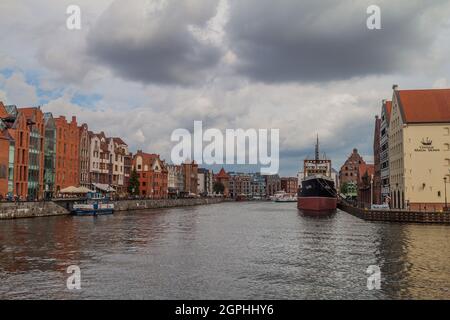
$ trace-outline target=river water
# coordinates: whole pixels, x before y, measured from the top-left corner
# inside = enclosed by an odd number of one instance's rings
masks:
[[[450,226],[365,222],[343,212],[324,218],[305,217],[297,211],[295,203],[250,202],[246,203],[230,203],[184,208],[129,212],[102,217],[55,217],[19,220],[0,221],[0,298],[7,299],[27,298],[50,299],[317,299],[450,299]],[[69,290],[66,286],[69,265],[78,265],[81,271],[81,290]],[[380,266],[381,274],[381,289],[367,289],[367,268],[372,265]]]

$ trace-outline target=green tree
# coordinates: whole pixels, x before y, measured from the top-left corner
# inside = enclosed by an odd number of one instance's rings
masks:
[[[213,191],[217,194],[224,194],[225,188],[225,187],[222,182],[217,181],[215,183],[214,181],[213,187]]]
[[[128,189],[129,194],[132,195],[139,195],[140,190],[139,189],[140,185],[139,181],[139,177],[137,171],[134,169],[131,174],[130,177]]]
[[[349,187],[348,189],[349,186],[347,182],[345,182],[341,187],[340,193],[341,192],[343,194],[347,194],[349,190],[348,191]]]

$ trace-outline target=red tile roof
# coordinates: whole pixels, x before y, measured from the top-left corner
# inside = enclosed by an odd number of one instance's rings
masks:
[[[392,101],[386,101],[386,105],[385,103],[386,109],[386,114],[388,119],[390,119],[390,117],[392,109]]]
[[[218,174],[217,173],[216,178],[230,178],[230,177],[226,172],[223,167]]]
[[[5,108],[4,104],[0,101],[0,118],[5,118],[9,116],[9,115]]]
[[[364,163],[360,165],[359,166],[359,179],[361,179],[367,172],[367,174],[369,177],[374,174],[375,168],[374,169],[374,164],[368,164]]]
[[[400,90],[396,91],[402,110],[403,119],[405,123],[433,123],[450,122],[450,89],[428,89],[426,90]]]

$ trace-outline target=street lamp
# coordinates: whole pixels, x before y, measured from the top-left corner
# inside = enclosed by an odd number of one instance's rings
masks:
[[[447,198],[446,183],[447,185],[447,177],[444,177],[444,186],[445,200],[445,204],[444,211],[448,211]]]

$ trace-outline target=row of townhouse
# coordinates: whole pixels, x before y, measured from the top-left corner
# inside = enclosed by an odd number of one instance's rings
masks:
[[[71,186],[84,186],[88,188],[94,188],[114,190],[119,194],[126,193],[132,165],[132,156],[129,152],[127,144],[120,138],[107,138],[104,133],[96,134],[88,130],[87,124],[78,125],[75,116],[69,122],[63,115],[55,119],[51,113],[44,113],[39,107],[25,108],[18,108],[13,105],[5,105],[0,102],[0,178],[0,199],[13,198],[25,200],[37,200],[55,197],[64,189]]]
[[[239,198],[259,198],[261,199],[270,197],[279,191],[283,191],[291,195],[296,195],[298,191],[298,177],[281,177],[278,175],[262,175],[259,173],[252,173],[226,172],[223,168],[214,178],[216,182],[222,184],[224,187],[224,193],[226,196],[234,199]]]

